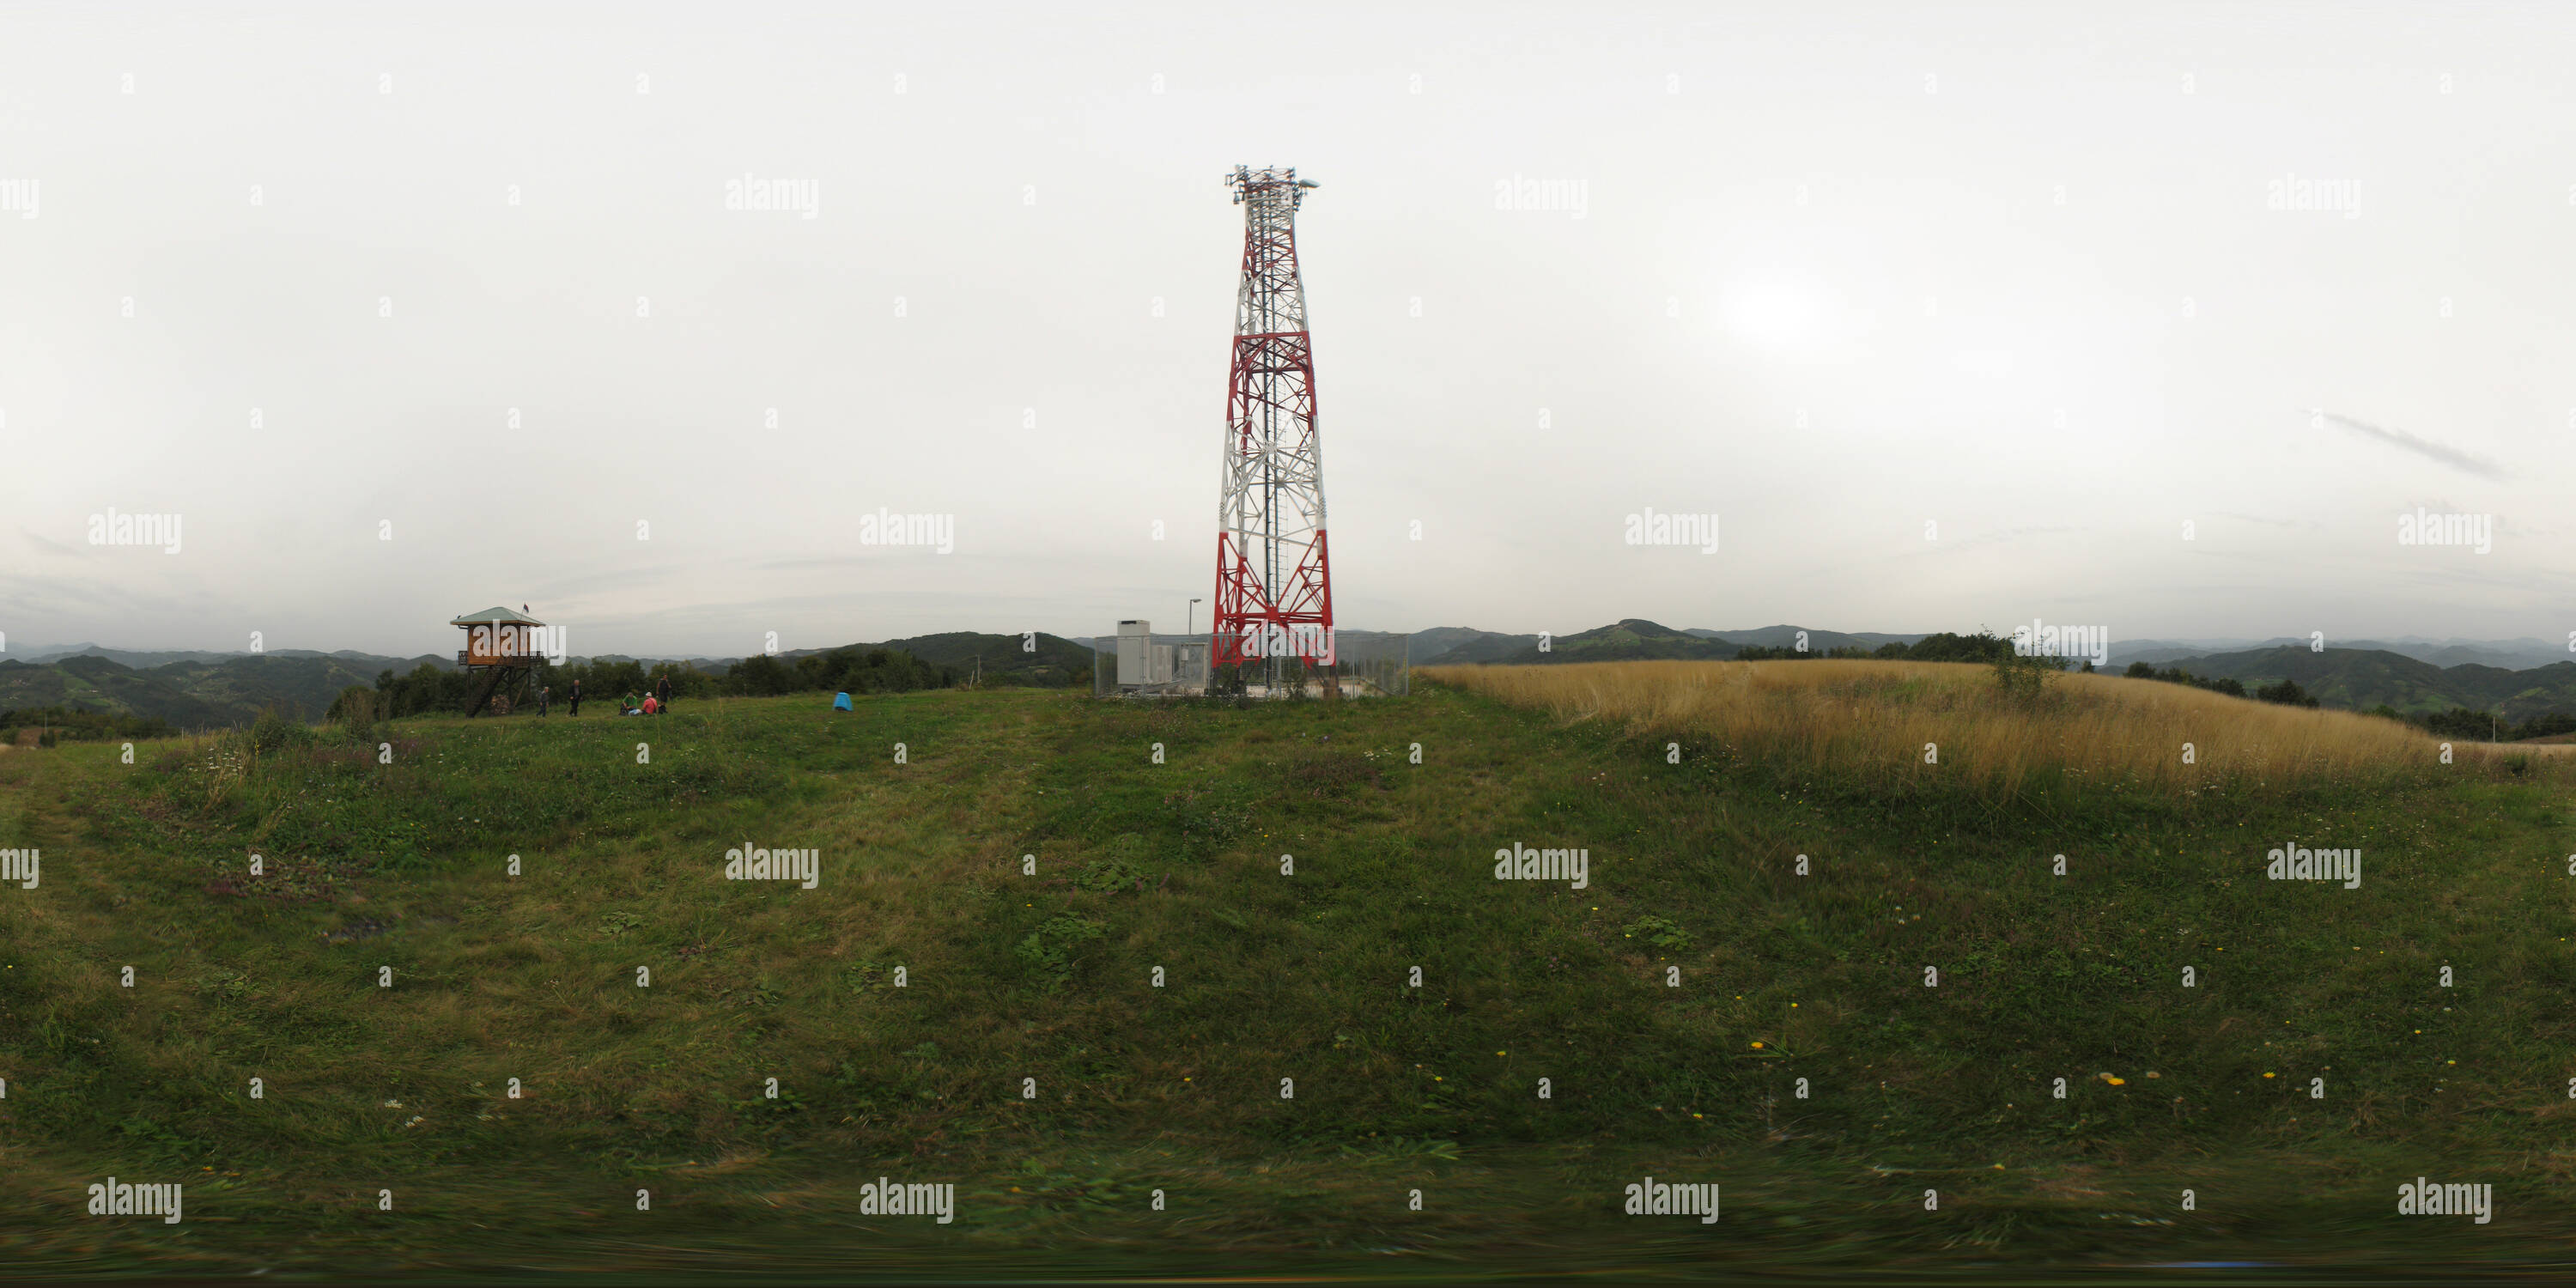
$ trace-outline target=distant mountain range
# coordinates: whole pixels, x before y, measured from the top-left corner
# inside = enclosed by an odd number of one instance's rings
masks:
[[[2392,653],[2439,667],[2478,665],[2514,670],[2544,667],[2560,662],[2576,661],[2576,653],[2563,644],[2527,637],[2504,641],[2440,640],[2407,637],[2391,641],[2327,638],[2328,648]],[[2313,641],[2307,637],[2277,637],[2265,640],[2126,640],[2114,642],[2108,652],[2114,668],[2124,668],[2131,661],[2143,660],[2162,665],[2174,659],[2286,647],[2311,648]]]
[[[357,667],[408,669],[423,661],[437,662],[441,660],[436,654],[404,659],[344,650],[325,653],[308,650],[274,650],[261,653],[209,651],[137,651],[113,649],[90,643],[12,649],[6,658],[35,665],[76,656],[102,657],[137,671],[183,662],[217,663],[238,659],[269,658],[332,658]]]
[[[1680,635],[1732,646],[1794,647],[1802,630],[1811,650],[1821,652],[1840,647],[1875,648],[1887,642],[1916,643],[1925,633],[1841,632],[1784,625],[1735,630],[1700,628],[1673,629],[1640,619],[1628,619],[1613,626],[1552,638],[1551,654],[1573,643],[1627,645],[1662,639],[1677,648]],[[2391,640],[2327,639],[2329,649],[2388,652],[2443,668],[2473,665],[2521,671],[2576,659],[2566,644],[2528,637],[2505,640],[2435,639],[2409,636]],[[1451,626],[1413,633],[1412,658],[1417,665],[1497,661],[1537,645],[1538,635],[1499,633]],[[2115,670],[2141,660],[2163,666],[2181,659],[2290,647],[2309,648],[2309,637],[2276,637],[2268,639],[2220,638],[2115,640],[2108,649],[2108,665]],[[1732,657],[1731,648],[1708,649],[1706,656]],[[2011,625],[1989,628],[2008,636]]]
[[[95,653],[64,655],[47,662],[0,661],[0,710],[57,707],[157,717],[186,730],[247,724],[272,705],[307,720],[318,720],[336,696],[348,686],[372,684],[383,668],[328,655],[212,655],[222,660],[181,660],[146,668],[130,667],[110,656]]]
[[[2500,711],[2508,721],[2576,710],[2576,659],[2546,640],[2437,640],[2409,637],[2393,641],[2342,641],[2316,652],[2308,640],[2120,640],[2108,650],[2110,672],[2137,660],[2210,678],[2235,678],[2250,688],[2289,678],[2329,706],[2365,710],[2383,705],[2410,714],[2460,707]],[[85,644],[16,649],[0,662],[0,710],[54,705],[157,717],[186,729],[244,725],[270,705],[316,721],[344,688],[372,684],[381,672],[454,667],[453,653],[400,658],[349,651],[276,650],[256,655],[207,651],[133,651]],[[1794,648],[1803,632],[1810,652],[1921,641],[1923,633],[1842,632],[1783,625],[1737,630],[1677,629],[1642,619],[1549,637],[1543,654],[1539,636],[1446,626],[1412,633],[1344,631],[1337,636],[1346,657],[1406,651],[1414,665],[1526,664],[1643,659],[1732,659],[1748,646]],[[1038,633],[1033,652],[1022,635],[950,632],[838,647],[903,650],[932,665],[1008,682],[1051,684],[1091,666],[1092,639]],[[740,658],[636,658],[601,655],[573,661],[680,661],[720,675]],[[780,654],[784,661],[831,650],[811,649]],[[1156,643],[1185,643],[1184,637],[1157,634]]]
[[[1737,631],[1720,631],[1703,628],[1675,629],[1642,619],[1625,619],[1617,623],[1571,634],[1549,636],[1545,653],[1540,651],[1540,635],[1492,633],[1466,628],[1438,628],[1413,634],[1411,660],[1416,665],[1449,665],[1483,663],[1535,663],[1651,659],[1732,659],[1746,646],[1794,648],[1803,637],[1809,651],[1820,654],[1841,646],[1873,649],[1890,642],[1912,644],[1924,638],[1924,634],[1849,633],[1781,625]]]
[[[2250,690],[2286,677],[2327,706],[2363,710],[2385,705],[2408,715],[2457,708],[2500,712],[2508,724],[2551,713],[2576,713],[2576,661],[2560,660],[2543,666],[2513,669],[2472,663],[2445,667],[2383,649],[2335,648],[2313,651],[2308,643],[2189,657],[2154,663],[2214,679],[2235,678]]]
[[[0,711],[55,706],[156,717],[185,730],[246,726],[272,705],[305,722],[319,720],[346,687],[373,685],[383,672],[407,673],[425,664],[442,671],[455,669],[454,653],[399,658],[348,651],[277,650],[256,654],[201,651],[130,651],[87,644],[33,649],[0,661]],[[1032,642],[1021,636],[956,632],[840,647],[907,651],[922,661],[967,675],[979,669],[987,679],[1054,685],[1068,672],[1089,675],[1093,657],[1089,645],[1040,632]],[[606,655],[568,658],[567,662],[680,661],[720,675],[741,659],[640,659]],[[779,655],[784,661],[831,650],[801,650]]]

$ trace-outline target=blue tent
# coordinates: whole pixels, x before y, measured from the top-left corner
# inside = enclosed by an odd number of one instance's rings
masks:
[[[849,694],[845,692],[836,693],[832,708],[837,711],[853,711],[852,701]]]

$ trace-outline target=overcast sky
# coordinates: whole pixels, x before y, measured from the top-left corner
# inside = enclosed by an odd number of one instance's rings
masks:
[[[2576,627],[2576,101],[2576,5],[1921,4],[1736,6],[506,5],[11,5],[0,22],[0,620],[9,648],[86,639],[131,648],[454,649],[449,616],[502,602],[566,627],[572,652],[744,654],[959,629],[1097,634],[1140,615],[1169,631],[1211,586],[1226,364],[1243,226],[1220,178],[1237,163],[1290,165],[1321,184],[1299,216],[1341,626],[1576,631],[1631,615],[1683,626],[1922,631],[2041,620],[2106,625],[2114,636],[2565,636]],[[953,552],[863,545],[862,514],[952,514]],[[2492,515],[2491,550],[2400,544],[2399,513]],[[1628,515],[1717,514],[1720,549],[1627,545]],[[109,510],[181,517],[181,551],[89,541]],[[727,209],[744,177],[810,183],[811,211]]]

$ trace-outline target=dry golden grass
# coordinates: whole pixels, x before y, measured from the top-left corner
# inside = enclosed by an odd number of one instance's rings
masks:
[[[2054,675],[2038,699],[2017,699],[2000,690],[1991,667],[1953,663],[1821,659],[1767,662],[1637,661],[1528,666],[1424,667],[1422,676],[1575,721],[1610,720],[1637,732],[1711,738],[1750,758],[1874,776],[1961,776],[1987,790],[2016,791],[2037,770],[2101,783],[2129,781],[2178,791],[2214,785],[2261,787],[2425,773],[2440,768],[2440,740],[2400,723],[2349,712],[2277,706],[2165,682],[2081,673]],[[2476,766],[2514,751],[2455,741],[2455,762]],[[1937,764],[1925,763],[1925,744],[1937,746]]]

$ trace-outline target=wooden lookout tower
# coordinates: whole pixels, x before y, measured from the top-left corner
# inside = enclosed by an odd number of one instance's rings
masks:
[[[467,708],[469,718],[485,713],[508,714],[511,699],[546,652],[543,643],[548,633],[545,624],[521,613],[496,607],[454,618],[450,624],[466,630],[467,647],[456,655],[459,666],[484,677]]]

